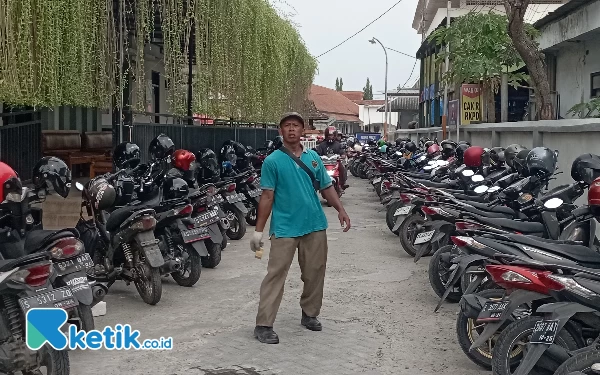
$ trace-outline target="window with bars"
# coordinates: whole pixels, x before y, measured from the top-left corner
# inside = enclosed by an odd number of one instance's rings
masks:
[[[591,74],[591,97],[593,98],[600,97],[600,72],[596,72]]]

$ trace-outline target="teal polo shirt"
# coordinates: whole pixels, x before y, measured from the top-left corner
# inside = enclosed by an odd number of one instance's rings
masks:
[[[318,195],[315,191],[309,176],[294,160],[280,150],[276,150],[264,160],[261,172],[261,189],[274,191],[274,197],[269,236],[273,235],[277,238],[288,238],[299,237],[313,232],[327,229],[327,221]],[[299,159],[313,172],[320,185],[321,190],[328,188],[333,183],[316,151],[304,149]]]

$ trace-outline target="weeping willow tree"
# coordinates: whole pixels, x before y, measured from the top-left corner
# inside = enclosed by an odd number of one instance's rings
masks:
[[[155,32],[155,15],[160,19],[168,102],[171,113],[185,115],[188,103],[188,67],[190,52],[193,52],[193,110],[197,113],[255,121],[274,120],[281,112],[291,109],[302,110],[316,69],[316,61],[308,52],[296,29],[288,20],[281,18],[267,0],[0,0],[0,102],[41,106],[69,105],[107,108],[113,104],[113,98],[119,104],[123,81],[134,83],[129,102],[134,110],[145,110],[148,88],[145,59],[147,48],[157,48],[150,43]],[[119,51],[119,9],[122,1],[124,10],[123,35],[125,61],[121,61]],[[126,69],[118,80],[121,62]]]

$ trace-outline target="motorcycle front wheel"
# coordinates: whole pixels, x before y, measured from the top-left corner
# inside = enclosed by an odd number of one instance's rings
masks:
[[[134,281],[137,291],[144,302],[151,305],[155,305],[160,301],[162,294],[162,284],[160,270],[156,267],[151,267],[147,260],[140,254],[136,266],[136,273]]]

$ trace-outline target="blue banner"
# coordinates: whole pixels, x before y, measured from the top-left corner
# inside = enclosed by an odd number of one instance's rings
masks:
[[[357,140],[362,143],[365,143],[372,140],[377,141],[381,138],[381,134],[379,133],[357,133],[356,136]]]

